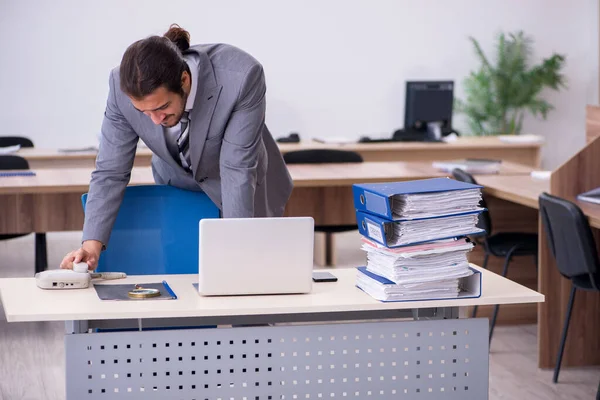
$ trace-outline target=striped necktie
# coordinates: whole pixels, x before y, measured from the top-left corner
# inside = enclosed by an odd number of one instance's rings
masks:
[[[189,114],[188,112],[184,112],[180,121],[181,125],[181,133],[177,140],[180,161],[183,168],[190,172],[191,172],[191,164],[189,148],[189,137],[190,125]]]

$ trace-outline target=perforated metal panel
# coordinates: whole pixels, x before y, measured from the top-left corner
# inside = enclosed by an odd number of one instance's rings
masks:
[[[78,334],[66,336],[67,374],[67,399],[133,399],[238,400],[364,398],[385,399],[488,399],[488,323],[487,318],[397,322],[378,322],[292,326],[242,327],[238,328]]]

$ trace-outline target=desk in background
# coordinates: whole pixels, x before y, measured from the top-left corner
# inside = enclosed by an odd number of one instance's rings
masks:
[[[288,167],[294,183],[294,189],[285,214],[292,216],[313,216],[316,225],[355,224],[355,212],[351,194],[351,186],[355,183],[388,182],[448,176],[446,173],[436,170],[427,162],[367,162],[356,164],[330,164],[292,165]],[[83,212],[81,206],[81,195],[88,191],[92,168],[57,169],[38,169],[35,176],[0,178],[0,233],[41,232],[80,230],[83,223]],[[141,167],[132,169],[130,185],[143,185],[154,184],[151,167]],[[501,174],[528,174],[532,168],[510,163],[502,163]]]
[[[296,143],[278,143],[279,147],[282,153],[298,150],[325,148],[332,149],[339,149],[355,151],[362,155],[365,161],[383,162],[390,161],[436,161],[466,158],[483,158],[496,159],[518,163],[536,168],[540,167],[542,143],[506,143],[501,141],[496,137],[464,137],[450,143],[404,142],[338,144],[325,144],[316,142]],[[27,159],[32,169],[49,168],[93,168],[95,164],[96,153],[92,151],[69,153],[62,153],[55,149],[32,148],[19,150],[16,154]],[[150,166],[152,152],[144,147],[139,147],[133,166]]]
[[[567,301],[565,297],[570,288],[570,282],[559,275],[544,238],[543,226],[538,221],[537,229],[542,235],[540,242],[538,289],[546,295],[547,303],[538,305],[538,362],[540,367],[545,368],[554,367]],[[598,316],[598,308],[600,297],[595,293],[582,292],[576,300],[571,319],[562,366],[573,366],[596,365],[600,364],[600,346],[598,342],[600,327]],[[519,205],[521,209],[513,208],[513,213],[521,214],[537,213],[539,207],[538,198],[543,191],[553,194],[551,181],[533,179],[527,176],[480,176],[477,182],[485,186],[484,192],[491,196]],[[582,202],[567,194],[563,196],[578,205],[586,216],[597,237],[600,226],[600,205]],[[560,170],[572,162],[568,162],[558,170],[558,178],[553,174],[555,181],[554,191],[560,190],[560,182],[566,172]],[[600,149],[600,141],[594,140],[589,144],[596,147],[596,155]],[[567,174],[566,181],[572,184],[576,181],[574,176]],[[531,220],[523,219],[528,228],[536,227]],[[577,161],[577,154],[574,159],[576,165],[590,165]],[[505,214],[500,218],[511,218],[510,214]],[[581,170],[574,175],[581,175]],[[587,153],[586,148],[582,152]],[[577,190],[582,192],[586,189]]]
[[[484,186],[484,192],[494,197],[535,209],[539,209],[538,199],[540,194],[544,192],[550,192],[550,181],[534,179],[525,175],[514,175],[510,176],[481,176],[477,179],[480,184]],[[592,228],[600,229],[600,205],[580,201],[573,197],[567,197],[567,199],[577,204],[587,218]]]
[[[550,180],[536,179],[528,175],[497,176],[482,176],[477,177],[477,182],[484,187],[484,193],[490,196],[535,209],[539,209],[538,199],[540,194],[545,191],[548,192],[550,187]]]
[[[339,269],[334,272],[339,282],[314,284],[312,293],[303,295],[200,297],[191,284],[198,280],[198,275],[131,276],[117,283],[160,282],[165,279],[177,295],[177,300],[147,301],[100,301],[93,289],[54,291],[37,289],[33,278],[0,278],[0,294],[7,321],[66,321],[67,332],[65,338],[67,399],[136,398],[246,398],[274,399],[350,397],[354,398],[416,396],[420,393],[430,398],[434,392],[447,399],[487,398],[489,377],[488,323],[484,318],[459,318],[465,306],[544,302],[544,296],[488,271],[482,270],[482,296],[477,298],[383,303],[375,300],[355,286],[356,269]],[[176,329],[182,327],[214,325],[243,325],[250,323],[270,326],[208,329]],[[88,329],[95,328],[137,328],[128,332],[93,332]],[[167,327],[175,329],[141,330],[148,327]]]
[[[282,153],[297,150],[327,148],[355,151],[362,155],[365,161],[439,161],[466,158],[474,158],[495,159],[517,163],[537,168],[541,165],[541,151],[542,143],[510,143],[502,142],[498,137],[460,137],[455,141],[447,143],[439,142],[394,142],[372,143],[329,144],[316,142],[300,143],[296,144],[290,143],[278,144]]]

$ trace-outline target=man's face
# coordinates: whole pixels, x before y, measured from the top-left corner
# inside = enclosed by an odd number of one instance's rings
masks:
[[[177,93],[171,92],[163,86],[161,86],[149,95],[142,99],[131,99],[133,106],[138,110],[151,118],[154,124],[166,127],[172,127],[179,123],[184,111],[185,99]]]
[[[185,105],[190,92],[191,80],[188,72],[182,73],[182,86],[184,94],[183,96],[177,93],[169,91],[166,87],[162,86],[158,88],[152,93],[141,99],[137,99],[131,98],[133,106],[139,111],[150,117],[154,124],[166,127],[172,127],[178,124],[185,110]]]

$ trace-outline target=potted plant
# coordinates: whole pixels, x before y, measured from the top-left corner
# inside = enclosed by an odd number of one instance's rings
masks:
[[[536,116],[541,115],[545,120],[549,111],[553,109],[552,105],[542,98],[541,91],[546,88],[557,90],[565,86],[565,77],[561,73],[565,60],[565,55],[556,54],[544,59],[537,65],[529,66],[532,52],[532,39],[520,32],[507,34],[500,33],[497,39],[495,62],[490,61],[483,51],[476,39],[470,37],[480,64],[478,70],[471,72],[464,82],[465,100],[456,99],[455,110],[466,115],[468,124],[472,134],[480,136],[501,134],[510,135],[520,134],[525,113],[529,112]]]

